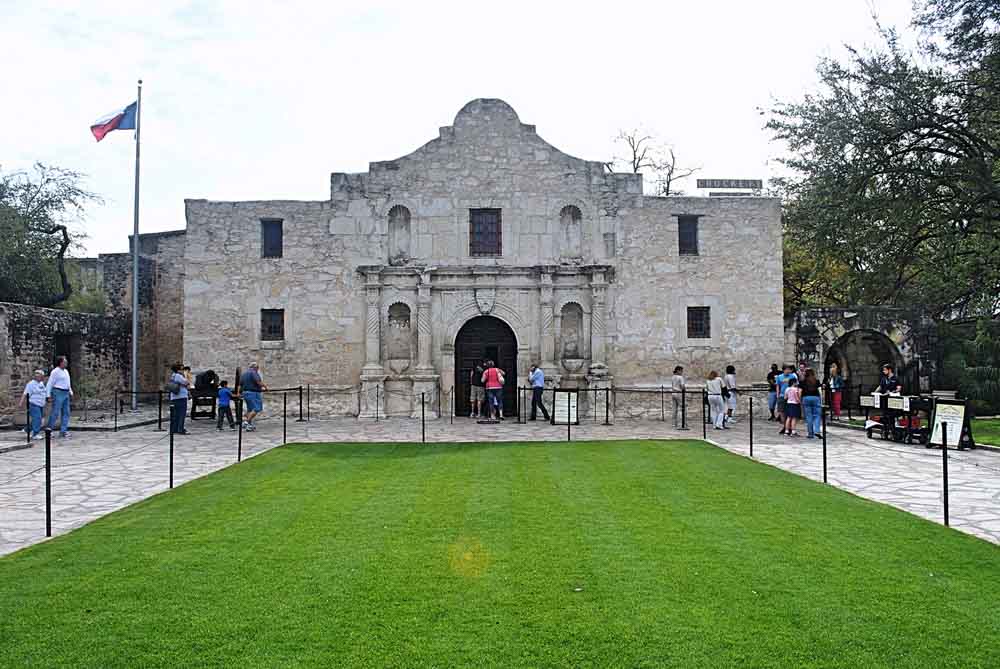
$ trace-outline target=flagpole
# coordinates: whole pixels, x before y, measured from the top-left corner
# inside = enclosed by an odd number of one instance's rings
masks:
[[[139,205],[140,171],[140,140],[142,79],[138,83],[135,135],[135,170],[134,193],[134,217],[132,291],[132,333],[131,378],[131,407],[133,411],[137,410],[138,375],[139,303]]]

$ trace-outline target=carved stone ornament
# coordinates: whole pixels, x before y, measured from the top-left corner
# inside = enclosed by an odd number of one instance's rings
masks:
[[[489,315],[494,309],[496,301],[496,288],[475,288],[475,297],[477,308],[482,315]]]

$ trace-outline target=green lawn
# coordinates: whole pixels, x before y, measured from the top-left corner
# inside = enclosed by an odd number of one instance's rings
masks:
[[[281,448],[123,510],[68,535],[0,559],[0,666],[146,667],[551,666],[634,667],[1000,667],[1000,550],[997,546],[694,441],[549,444],[432,445],[312,445]]]
[[[1000,446],[1000,419],[973,419],[972,424],[972,433],[977,443],[982,443],[996,446]]]

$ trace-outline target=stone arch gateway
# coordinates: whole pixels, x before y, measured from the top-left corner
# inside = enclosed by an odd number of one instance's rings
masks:
[[[457,415],[468,416],[471,411],[470,403],[471,375],[477,364],[485,359],[492,359],[503,370],[506,380],[504,391],[503,411],[505,416],[514,416],[517,412],[517,388],[518,384],[517,369],[518,348],[516,335],[509,325],[502,320],[492,316],[481,315],[471,319],[464,324],[457,334],[454,347],[455,368],[455,402]]]

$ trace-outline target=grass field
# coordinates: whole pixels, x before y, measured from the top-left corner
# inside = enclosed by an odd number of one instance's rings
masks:
[[[972,432],[973,436],[977,442],[996,446],[1000,446],[1000,419],[973,419],[972,424]]]
[[[110,667],[486,666],[701,667],[1000,667],[1000,550],[997,546],[695,441],[549,444],[419,445],[311,445],[280,448],[104,518],[70,534],[0,559],[0,666]]]

